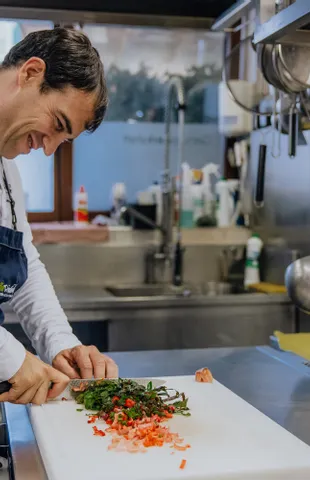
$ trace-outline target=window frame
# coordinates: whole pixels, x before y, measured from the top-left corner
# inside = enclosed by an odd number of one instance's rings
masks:
[[[54,210],[51,212],[27,212],[28,219],[30,223],[53,222],[62,222],[71,221],[73,218],[72,191],[73,177],[73,152],[72,143],[67,142],[60,145],[54,155]]]

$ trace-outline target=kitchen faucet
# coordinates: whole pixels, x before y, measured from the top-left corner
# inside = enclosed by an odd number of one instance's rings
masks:
[[[174,191],[171,172],[170,152],[171,136],[171,125],[173,108],[176,107],[178,114],[178,172],[181,172],[181,168],[184,149],[185,98],[183,82],[180,76],[172,76],[168,82],[168,93],[165,108],[165,146],[164,169],[162,176],[162,220],[160,226],[141,213],[129,206],[122,207],[121,212],[122,217],[126,212],[154,229],[158,229],[161,233],[161,239],[158,251],[154,251],[146,253],[146,266],[145,283],[156,283],[155,266],[157,262],[161,262],[168,263],[173,266],[172,281],[172,285],[179,286],[183,284],[182,271],[183,249],[181,245],[180,212],[179,213],[176,244],[173,249],[173,228],[174,206]],[[175,104],[175,95],[176,93],[177,103]],[[181,198],[179,198],[179,206],[181,203]]]

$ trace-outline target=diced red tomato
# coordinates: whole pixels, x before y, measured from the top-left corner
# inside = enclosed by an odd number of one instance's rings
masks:
[[[95,433],[92,433],[96,436],[100,436],[102,437],[106,435],[104,431],[99,429],[95,426],[93,426],[93,432]]]
[[[136,402],[133,400],[129,398],[127,398],[125,402],[125,406],[129,408],[132,408],[135,404]]]
[[[179,466],[180,469],[184,469],[186,465],[186,462],[188,462],[184,459],[183,458],[180,464],[180,468]]]
[[[172,418],[173,416],[174,415],[166,410],[164,412],[166,418]]]
[[[139,411],[140,418],[134,420],[128,417],[126,408],[132,408],[136,403],[133,399],[127,398],[124,403],[124,407],[115,405],[113,409],[113,418],[107,413],[100,414],[100,419],[104,420],[108,427],[104,431],[97,428],[97,426],[93,426],[93,435],[105,437],[106,432],[112,434],[112,442],[107,449],[111,450],[114,449],[117,451],[126,451],[131,453],[140,452],[146,452],[149,447],[161,447],[167,443],[174,452],[175,450],[184,451],[191,447],[183,443],[184,439],[180,437],[177,433],[172,433],[166,423],[168,419],[173,417],[173,413],[176,408],[172,405],[167,405],[165,410],[147,417],[142,408]],[[95,423],[99,415],[90,415],[87,423]],[[180,469],[184,469],[187,461],[183,459],[179,467]],[[118,402],[120,398],[116,396],[112,398],[114,403]]]
[[[90,424],[95,423],[95,422],[98,418],[98,416],[96,415],[91,415],[93,416],[89,416],[88,423]]]

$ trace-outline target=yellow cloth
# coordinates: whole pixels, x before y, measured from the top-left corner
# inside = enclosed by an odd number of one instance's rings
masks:
[[[257,292],[269,294],[286,294],[287,292],[286,287],[283,285],[279,285],[262,282],[261,283],[255,284],[251,284],[248,289],[254,290]]]
[[[306,333],[286,334],[279,331],[275,331],[274,336],[278,339],[279,345],[282,350],[293,352],[302,357],[310,361],[310,333]]]

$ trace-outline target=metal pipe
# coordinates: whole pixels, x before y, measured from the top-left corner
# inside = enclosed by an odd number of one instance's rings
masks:
[[[173,101],[176,94],[178,118],[178,160],[177,171],[180,181],[181,179],[181,167],[183,162],[184,146],[185,105],[185,93],[182,79],[178,76],[173,76],[169,79],[168,86],[168,93],[165,114],[165,166],[163,186],[163,205],[168,204],[168,197],[170,197],[170,208],[164,209],[163,207],[163,227],[167,233],[166,243],[165,247],[167,248],[172,241],[173,215],[173,205],[171,177],[170,152],[172,114],[174,105]],[[177,240],[181,241],[181,216],[179,213],[178,226],[178,231]],[[182,189],[180,186],[179,191],[179,205],[181,205],[182,199]],[[166,211],[167,216],[164,215]]]
[[[128,206],[123,206],[120,210],[121,216],[122,216],[126,213],[127,213],[132,216],[141,221],[147,225],[155,229],[158,229],[162,231],[162,227],[154,222],[149,218],[143,214],[139,212],[133,208],[127,205]]]

